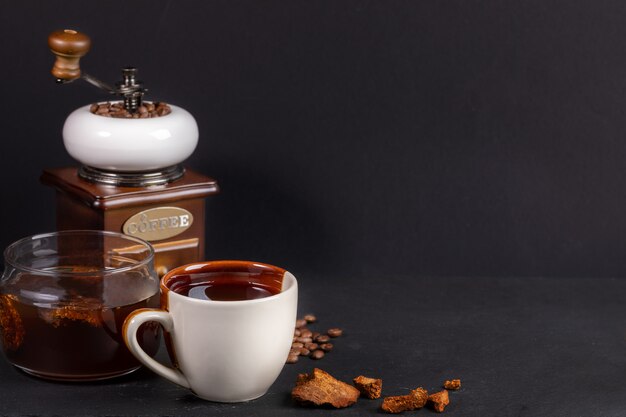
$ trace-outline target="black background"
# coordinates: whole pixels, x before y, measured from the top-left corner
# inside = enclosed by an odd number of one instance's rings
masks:
[[[293,271],[300,281],[299,313],[316,312],[320,327],[340,326],[346,330],[333,351],[319,363],[304,359],[286,368],[265,397],[238,405],[206,403],[145,369],[127,377],[95,384],[56,384],[27,377],[4,360],[0,361],[0,415],[30,415],[327,415],[330,411],[295,408],[288,397],[297,374],[318,366],[346,381],[360,373],[384,378],[384,395],[402,394],[419,385],[435,391],[444,379],[461,377],[464,389],[454,394],[446,414],[469,416],[624,416],[626,349],[624,306],[626,251],[626,4],[622,1],[473,1],[469,0],[363,1],[23,1],[0,1],[1,162],[0,248],[23,236],[54,230],[54,191],[38,183],[42,168],[76,165],[63,148],[61,132],[65,118],[73,109],[108,97],[84,82],[57,86],[49,72],[54,58],[46,46],[49,31],[75,28],[92,36],[92,50],[82,61],[83,70],[107,82],[117,81],[122,66],[137,65],[153,100],[164,100],[188,109],[198,120],[201,141],[186,166],[218,179],[223,192],[207,200],[207,259],[239,258],[273,263]],[[380,402],[361,401],[342,415],[377,414]]]
[[[108,97],[84,82],[57,86],[49,72],[53,59],[46,42],[50,30],[75,28],[92,36],[93,49],[82,61],[83,70],[105,81],[117,82],[121,66],[136,65],[153,98],[186,107],[197,119],[201,135],[198,148],[186,165],[218,180],[223,192],[208,201],[207,258],[252,259],[276,264],[298,272],[361,274],[384,277],[389,274],[444,276],[622,276],[626,271],[625,243],[626,169],[626,5],[620,1],[164,1],[144,1],[105,1],[3,2],[0,6],[0,38],[2,42],[0,119],[2,123],[0,241],[2,247],[25,235],[54,230],[54,192],[37,181],[43,168],[76,165],[63,148],[61,130],[66,116],[75,108]]]

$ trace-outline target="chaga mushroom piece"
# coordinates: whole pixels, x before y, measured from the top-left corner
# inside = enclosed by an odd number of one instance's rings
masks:
[[[353,405],[358,399],[360,392],[354,387],[336,379],[329,374],[320,369],[315,368],[311,374],[299,374],[296,385],[293,389],[291,395],[294,400],[303,405],[311,405],[318,406],[329,405],[336,408],[344,408]]]
[[[376,399],[380,398],[381,394],[382,386],[382,379],[378,379],[366,377],[361,375],[353,379],[353,383],[360,392],[362,396],[371,399]]]
[[[447,390],[442,390],[442,391],[432,394],[428,398],[428,404],[436,411],[440,413],[444,411],[445,407],[449,404],[449,396]]]
[[[444,384],[444,388],[448,390],[459,390],[461,387],[461,383],[460,379],[454,379],[452,380],[446,380]]]
[[[385,397],[382,404],[381,409],[386,412],[396,414],[405,411],[409,411],[421,408],[426,404],[428,398],[428,394],[426,390],[420,387],[412,391],[409,395]]]
[[[98,327],[102,326],[101,310],[103,309],[102,302],[94,298],[76,298],[72,303],[53,310],[43,310],[39,313],[41,318],[56,328],[65,324],[69,321],[79,321],[84,322],[93,327]]]
[[[4,294],[0,296],[0,334],[2,337],[4,347],[8,350],[17,350],[21,345],[25,336],[25,332],[20,315],[12,302],[17,301],[17,296]]]

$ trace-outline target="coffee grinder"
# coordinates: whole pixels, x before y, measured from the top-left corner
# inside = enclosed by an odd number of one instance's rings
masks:
[[[218,186],[215,180],[185,168],[181,163],[192,154],[198,141],[198,127],[192,115],[178,106],[143,100],[147,89],[136,79],[137,68],[122,68],[122,80],[111,86],[81,71],[79,61],[90,49],[91,41],[86,34],[67,29],[49,34],[48,45],[57,58],[51,71],[59,85],[82,79],[113,96],[116,100],[85,105],[72,112],[64,122],[63,139],[67,151],[82,166],[45,169],[41,177],[41,183],[56,189],[56,221],[58,230],[87,229],[114,231],[141,238],[151,243],[155,250],[155,268],[161,276],[174,267],[204,259],[205,219],[205,197],[218,192]]]

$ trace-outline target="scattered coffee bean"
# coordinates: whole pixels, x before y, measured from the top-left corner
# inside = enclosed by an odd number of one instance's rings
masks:
[[[106,102],[104,103],[96,103],[91,105],[89,109],[91,113],[105,117],[124,118],[147,118],[163,116],[171,113],[171,107],[165,103],[161,102],[155,103],[144,103],[138,107],[138,111],[135,113],[131,113],[125,110],[122,102],[116,102],[114,103]]]
[[[291,349],[287,358],[286,363],[296,363],[300,356],[307,356],[313,359],[318,360],[322,358],[333,349],[333,344],[329,342],[331,338],[339,337],[343,334],[343,330],[339,328],[330,328],[323,334],[309,329],[307,325],[311,323],[317,322],[317,318],[312,314],[308,314],[301,318],[297,319],[295,325]],[[151,103],[143,103],[149,113]],[[158,109],[159,104],[158,102],[155,108]],[[137,113],[141,115],[146,113]],[[111,116],[108,112],[106,115]]]
[[[314,350],[310,355],[311,358],[314,359],[318,360],[324,357],[325,355],[324,351],[320,350]]]
[[[323,351],[328,352],[332,350],[333,348],[333,344],[331,343],[324,343],[319,346]]]
[[[312,343],[307,343],[304,347],[312,351],[317,350],[319,346],[317,343],[314,343],[310,342]]]
[[[341,336],[343,332],[342,329],[336,328],[332,328],[327,331],[328,336],[333,337],[333,338]]]

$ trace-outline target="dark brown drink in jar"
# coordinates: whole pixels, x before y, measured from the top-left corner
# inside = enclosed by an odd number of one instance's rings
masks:
[[[0,327],[5,355],[10,362],[27,372],[50,379],[69,380],[88,380],[101,379],[130,372],[139,367],[139,363],[125,346],[121,332],[125,318],[137,308],[158,308],[159,300],[158,292],[133,272],[119,274],[107,280],[91,276],[74,276],[55,283],[45,277],[26,274],[21,275],[14,286],[6,286],[0,296]],[[153,323],[142,327],[137,336],[147,354],[155,355],[159,345],[159,327]],[[45,295],[39,290],[43,287],[47,288]]]

